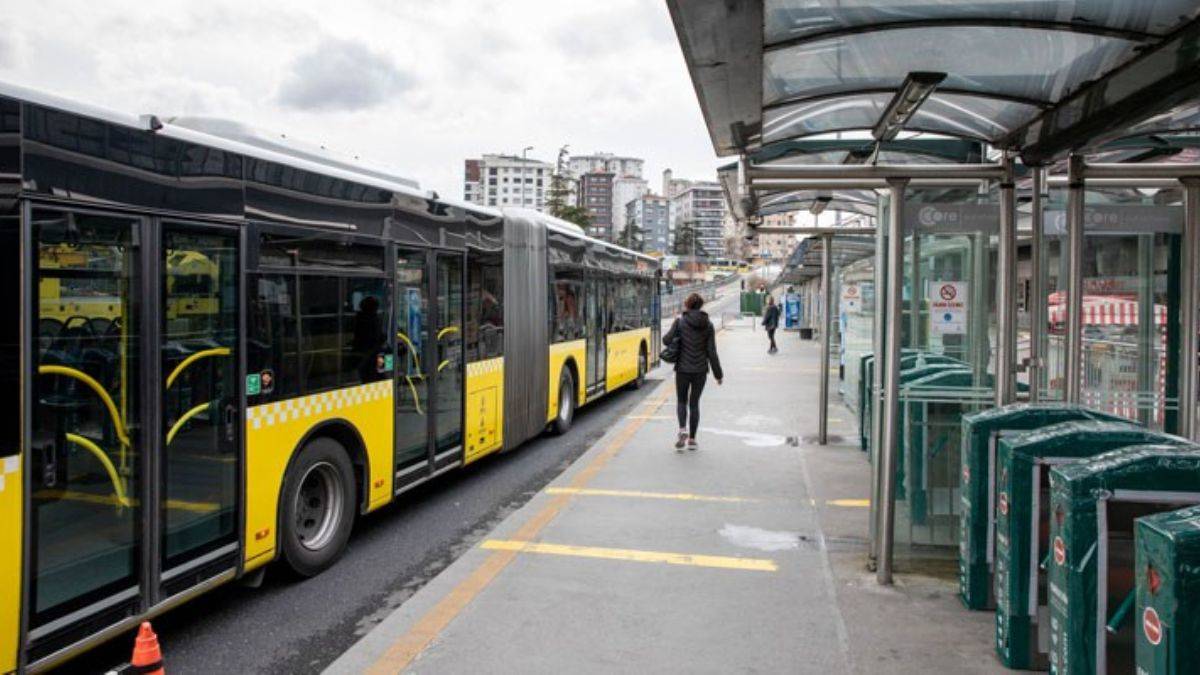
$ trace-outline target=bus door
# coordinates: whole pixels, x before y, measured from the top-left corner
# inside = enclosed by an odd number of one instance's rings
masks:
[[[433,432],[433,411],[429,394],[436,355],[430,341],[429,267],[431,254],[424,250],[397,248],[396,255],[394,324],[396,336],[395,392],[396,410],[395,435],[395,486],[398,491],[427,477],[431,449],[429,441]]]
[[[429,363],[434,370],[432,400],[435,462],[434,472],[441,472],[459,464],[463,458],[462,442],[464,370],[465,366],[463,330],[464,304],[464,257],[462,253],[437,252],[434,256],[434,286],[433,321],[430,327],[434,358]]]
[[[589,396],[602,391],[606,380],[606,337],[607,333],[606,312],[607,293],[605,280],[591,276],[587,281],[586,333],[587,369],[587,391]]]
[[[241,480],[240,432],[243,407],[238,348],[240,291],[237,230],[163,221],[160,228],[158,334],[160,369],[159,379],[158,474],[161,480],[156,496],[160,601],[237,567],[239,532],[239,487]],[[247,388],[256,393],[273,386],[274,373],[260,372],[247,377]]]
[[[145,475],[140,354],[143,346],[142,251],[146,222],[139,218],[34,208],[27,210],[32,249],[30,297],[34,330],[31,381],[31,409],[28,558],[25,578],[28,661],[37,660],[105,626],[113,625],[141,610],[143,524],[140,503]]]

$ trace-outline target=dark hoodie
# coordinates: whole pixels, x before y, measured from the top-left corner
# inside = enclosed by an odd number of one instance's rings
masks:
[[[717,353],[715,341],[715,330],[706,312],[699,310],[687,310],[677,319],[663,339],[664,344],[670,344],[678,334],[681,338],[681,353],[675,364],[675,371],[686,373],[706,373],[710,366],[716,379],[723,379],[723,373]]]

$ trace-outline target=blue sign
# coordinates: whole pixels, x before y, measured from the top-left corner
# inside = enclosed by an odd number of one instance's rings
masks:
[[[791,329],[799,327],[801,316],[801,302],[799,294],[793,293],[785,294],[784,305],[784,325],[785,329]]]

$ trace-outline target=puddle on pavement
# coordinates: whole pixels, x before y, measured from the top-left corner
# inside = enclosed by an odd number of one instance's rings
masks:
[[[755,432],[720,429],[705,427],[701,427],[700,432],[724,436],[738,438],[745,444],[752,447],[772,447],[784,445],[788,441],[788,437],[780,435],[770,434]]]
[[[798,532],[774,531],[745,526],[727,524],[719,530],[719,534],[735,546],[769,552],[776,551],[795,550],[799,548],[802,537]]]

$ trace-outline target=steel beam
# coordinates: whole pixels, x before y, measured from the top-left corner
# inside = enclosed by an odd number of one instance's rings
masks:
[[[1045,347],[1044,340],[1047,318],[1042,252],[1044,232],[1044,214],[1042,200],[1045,178],[1045,169],[1035,166],[1032,170],[1031,232],[1031,269],[1030,297],[1026,299],[1030,317],[1030,358],[1028,370],[1030,402],[1037,403],[1041,397],[1041,381],[1043,365],[1045,361]]]
[[[1082,175],[1089,183],[1094,179],[1178,179],[1191,176],[1200,176],[1200,164],[1164,163],[1084,163],[1082,171]]]
[[[1072,154],[1068,160],[1069,178],[1066,215],[1068,243],[1068,279],[1067,334],[1065,338],[1066,354],[1064,393],[1065,401],[1069,403],[1080,403],[1081,394],[1083,281],[1082,270],[1084,247],[1084,206],[1085,190],[1083,174],[1083,157]]]
[[[879,469],[882,433],[883,369],[885,361],[885,328],[887,324],[885,293],[887,286],[887,224],[879,224],[875,233],[876,248],[875,253],[874,290],[873,352],[874,356],[872,376],[871,405],[872,414],[869,435],[869,455],[871,471],[871,497],[869,525],[869,556],[874,572],[878,554],[878,532],[879,514],[882,492],[882,473]],[[878,210],[882,212],[882,196]],[[888,206],[889,212],[897,207]]]
[[[767,177],[753,179],[749,185],[754,192],[765,191],[832,190],[874,190],[887,191],[887,179],[857,178],[850,177],[836,178],[786,178]],[[975,187],[992,179],[970,178],[926,178],[909,180],[911,187],[951,188],[956,187]]]
[[[834,312],[832,310],[833,297],[832,288],[832,236],[824,235],[822,242],[822,295],[821,355],[819,393],[819,414],[818,441],[820,445],[826,445],[828,440],[827,429],[828,425],[829,381],[830,374],[831,338]]]
[[[748,174],[752,180],[765,179],[828,180],[852,181],[857,180],[888,180],[895,179],[911,181],[923,179],[960,179],[993,180],[1002,178],[1003,170],[999,164],[907,164],[845,165],[814,164],[789,166],[785,168],[751,167]]]
[[[817,236],[851,236],[855,235],[872,237],[876,235],[876,228],[872,227],[756,227],[752,231],[762,234],[787,234]]]
[[[1004,175],[999,185],[1000,209],[997,272],[996,303],[998,339],[995,375],[995,402],[998,407],[1015,401],[1015,369],[1016,315],[1015,298],[1016,276],[1016,214],[1015,189],[1012,157],[1006,153],[1003,161]]]
[[[1167,189],[1179,187],[1178,179],[1172,178],[1136,178],[1132,177],[1116,178],[1094,178],[1088,177],[1087,182],[1089,187],[1097,189],[1104,188],[1152,188]],[[1069,180],[1067,176],[1061,175],[1053,175],[1046,178],[1046,184],[1052,188],[1064,188],[1069,186]],[[1125,166],[1135,166],[1133,165],[1121,165]]]
[[[1197,439],[1196,418],[1196,401],[1199,376],[1197,369],[1197,352],[1200,347],[1197,323],[1198,314],[1197,303],[1200,299],[1200,291],[1197,287],[1197,269],[1200,264],[1200,178],[1186,178],[1182,180],[1184,188],[1184,234],[1183,238],[1181,312],[1181,371],[1179,393],[1180,420],[1178,434],[1193,440]]]
[[[884,403],[880,412],[883,418],[878,459],[881,476],[876,577],[879,584],[890,585],[893,581],[894,534],[896,499],[896,469],[898,462],[898,436],[900,432],[899,399],[903,266],[904,249],[903,210],[906,181],[902,179],[891,182],[891,195],[888,228],[888,260],[886,298],[888,320],[885,333],[884,358]]]

